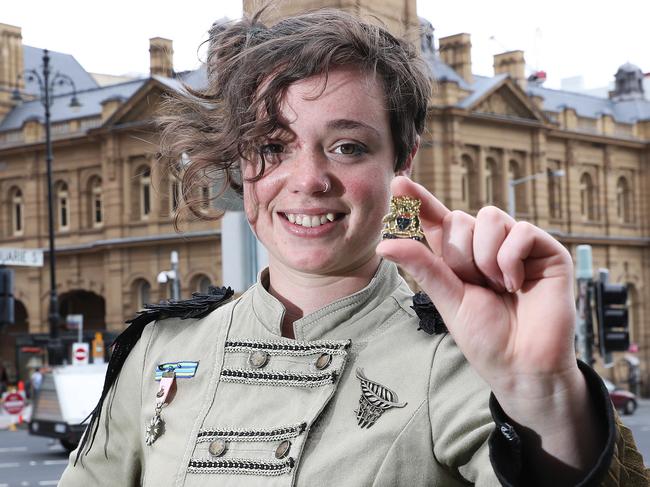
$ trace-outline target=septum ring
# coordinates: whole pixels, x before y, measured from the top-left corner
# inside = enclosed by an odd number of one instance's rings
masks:
[[[328,181],[325,181],[324,184],[324,189],[321,190],[322,193],[326,193],[330,190],[330,186]]]

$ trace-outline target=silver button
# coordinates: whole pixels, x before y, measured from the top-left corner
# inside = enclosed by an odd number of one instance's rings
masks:
[[[288,454],[290,450],[291,446],[291,442],[289,440],[285,440],[280,443],[276,449],[275,454],[276,459],[281,459],[285,458]]]
[[[257,369],[262,368],[268,363],[269,359],[269,354],[264,351],[256,351],[251,353],[249,357],[249,362],[252,367]]]
[[[215,457],[219,457],[223,455],[227,449],[227,445],[225,440],[221,439],[218,439],[211,442],[209,446],[209,453]]]
[[[318,358],[315,363],[315,367],[320,370],[322,370],[328,367],[331,363],[332,359],[332,355],[328,353],[322,353]]]

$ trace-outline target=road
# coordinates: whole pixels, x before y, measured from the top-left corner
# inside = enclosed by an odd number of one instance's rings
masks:
[[[59,444],[46,438],[30,436],[24,428],[17,431],[0,430],[0,487],[14,487],[55,486],[67,464],[68,456],[64,450]],[[650,465],[650,400],[641,400],[638,409],[633,416],[623,416],[624,423],[632,429],[638,446],[644,457],[646,464]]]
[[[46,438],[31,436],[23,428],[16,431],[0,430],[0,487],[51,486],[56,486],[63,471],[68,462],[67,454],[58,442],[51,441]]]

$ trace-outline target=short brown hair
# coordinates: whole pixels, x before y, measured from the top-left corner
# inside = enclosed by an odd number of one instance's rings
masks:
[[[163,105],[167,114],[161,118],[162,132],[161,153],[170,160],[178,161],[182,153],[187,153],[191,162],[183,173],[183,195],[190,195],[206,174],[219,176],[224,188],[229,185],[241,195],[242,189],[238,166],[242,159],[260,158],[257,147],[261,141],[282,126],[279,116],[279,108],[286,90],[294,82],[328,72],[335,67],[352,66],[375,76],[382,82],[396,156],[395,171],[403,168],[424,127],[431,84],[425,65],[412,45],[391,35],[385,27],[367,22],[340,10],[324,9],[284,19],[269,28],[259,20],[261,12],[252,17],[229,23],[215,23],[210,31],[207,65],[208,86],[200,91],[188,89],[186,93],[174,95]],[[199,211],[199,202],[188,201],[188,207],[197,216],[205,218],[205,212]],[[255,179],[261,177],[264,171],[264,162],[262,157],[260,170]]]

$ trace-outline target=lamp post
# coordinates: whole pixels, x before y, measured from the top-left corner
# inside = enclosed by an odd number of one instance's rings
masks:
[[[44,119],[46,142],[46,158],[48,201],[49,262],[50,272],[50,297],[48,318],[49,326],[48,357],[50,365],[60,365],[63,361],[63,346],[60,339],[59,328],[60,318],[58,308],[58,299],[56,287],[56,266],[54,232],[54,216],[52,170],[53,154],[51,136],[51,115],[50,111],[52,104],[51,96],[57,86],[69,85],[73,89],[69,107],[75,108],[81,106],[76,96],[76,87],[73,80],[67,75],[57,72],[50,78],[51,73],[50,66],[50,59],[48,50],[44,48],[42,59],[43,63],[41,73],[34,69],[26,70],[23,77],[28,81],[37,81],[39,86],[41,96],[40,100],[44,108]],[[15,101],[23,101],[17,87],[12,97]]]
[[[509,215],[515,218],[516,212],[516,202],[515,187],[520,184],[532,180],[538,179],[544,177],[561,177],[565,176],[565,170],[559,170],[553,171],[549,170],[545,172],[542,172],[516,179],[512,179],[508,180],[508,211]]]

